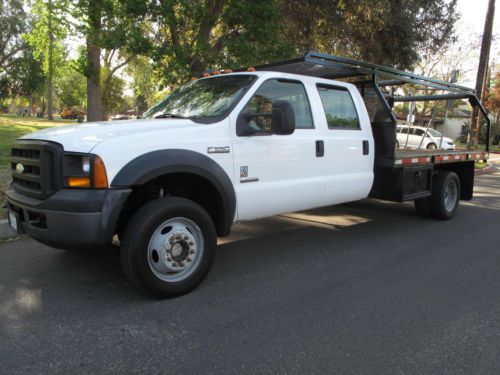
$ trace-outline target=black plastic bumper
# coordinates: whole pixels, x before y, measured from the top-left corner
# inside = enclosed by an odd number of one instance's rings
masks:
[[[22,231],[38,241],[51,246],[61,248],[79,248],[107,244],[111,243],[121,209],[131,190],[125,189],[90,190],[64,189],[60,190],[45,200],[39,200],[18,193],[10,186],[6,192],[8,208],[17,213]]]

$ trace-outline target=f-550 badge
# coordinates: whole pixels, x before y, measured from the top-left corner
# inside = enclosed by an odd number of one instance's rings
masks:
[[[207,148],[207,153],[210,154],[229,153],[230,153],[230,146],[212,146]]]

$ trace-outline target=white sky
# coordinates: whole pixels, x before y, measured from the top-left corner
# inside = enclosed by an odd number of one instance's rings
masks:
[[[468,43],[475,38],[481,38],[483,32],[488,3],[488,0],[458,0],[457,4],[458,10],[461,15],[460,21],[457,23],[456,27],[459,43]],[[500,31],[500,13],[498,10],[500,3],[496,1],[496,7],[493,30],[493,35],[494,41],[490,53],[490,57],[496,64],[500,63],[500,48],[499,41]],[[479,60],[479,49],[476,56],[470,56],[470,60],[467,65],[469,65],[471,70],[464,78],[462,83],[471,87],[475,87],[475,82]]]

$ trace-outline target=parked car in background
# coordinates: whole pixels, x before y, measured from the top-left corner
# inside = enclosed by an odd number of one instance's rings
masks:
[[[61,118],[64,119],[76,119],[80,116],[85,116],[85,112],[77,107],[71,107],[73,108],[67,107],[65,107],[61,113]]]
[[[437,131],[431,128],[426,129],[426,127],[397,125],[397,148],[411,148],[432,149],[455,150],[455,145],[452,139],[444,136]]]
[[[112,117],[111,118],[112,121],[123,120],[129,120],[133,118],[127,115],[119,114],[118,114]]]

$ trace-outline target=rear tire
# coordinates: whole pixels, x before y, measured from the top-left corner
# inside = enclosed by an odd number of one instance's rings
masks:
[[[429,143],[426,147],[427,149],[432,150],[436,150],[437,148],[436,144],[432,143]]]
[[[122,267],[129,281],[135,286],[149,294],[161,297],[175,297],[189,292],[201,283],[208,273],[214,260],[217,242],[216,230],[213,221],[205,210],[197,204],[189,200],[175,197],[153,200],[139,209],[126,226],[120,252]]]
[[[456,213],[459,205],[460,195],[460,182],[456,173],[449,171],[442,171],[435,177],[433,181],[432,194],[430,198],[430,213],[435,219],[446,220],[451,219]]]

